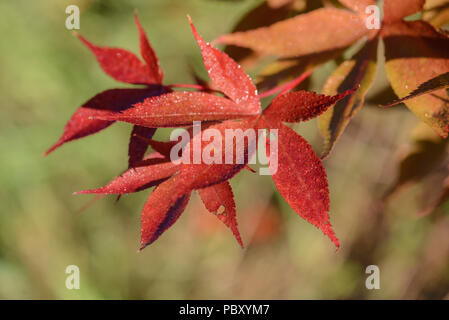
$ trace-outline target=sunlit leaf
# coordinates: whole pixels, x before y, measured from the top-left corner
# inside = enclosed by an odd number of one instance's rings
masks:
[[[138,125],[149,127],[175,127],[191,125],[193,121],[212,121],[243,118],[257,114],[258,113],[251,113],[245,106],[237,104],[228,99],[210,94],[201,92],[174,92],[148,99],[123,112],[99,118],[103,120],[111,120],[122,121]]]
[[[410,94],[403,98],[394,101],[386,105],[381,107],[389,107],[406,101],[407,100],[415,98],[422,95],[431,93],[435,91],[449,87],[449,72],[447,72],[429,80],[419,85],[417,89],[413,90]]]
[[[383,31],[386,59],[386,71],[392,87],[399,98],[405,97],[418,88],[422,83],[449,71],[449,37],[437,32],[433,27],[422,21],[413,22],[399,22],[385,27]],[[414,99],[405,101],[408,108],[412,111],[423,121],[435,129],[441,136],[446,137],[449,131],[449,96],[445,90],[439,90],[430,95],[423,95]]]
[[[347,10],[331,8],[322,8],[274,24],[270,26],[243,32],[238,32],[231,34],[224,35],[218,38],[217,42],[235,45],[248,48],[265,54],[274,55],[281,57],[293,57],[311,54],[342,48],[349,46],[371,32],[366,28],[364,19],[360,16]]]

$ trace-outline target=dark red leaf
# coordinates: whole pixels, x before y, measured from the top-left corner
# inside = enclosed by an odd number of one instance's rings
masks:
[[[226,226],[230,228],[239,244],[243,247],[243,243],[239,232],[236,217],[236,212],[234,198],[231,186],[228,181],[209,187],[198,190],[200,197],[208,211],[212,213],[218,217]]]
[[[126,50],[118,48],[99,47],[94,45],[80,35],[78,35],[79,39],[92,51],[104,72],[116,80],[127,83],[136,84],[155,84],[160,83],[151,75],[150,67],[142,63],[136,55]]]
[[[275,124],[271,123],[271,128],[279,130],[278,135],[278,165],[277,172],[272,172],[272,178],[281,195],[289,204],[296,213],[318,228],[333,241],[338,250],[340,245],[329,221],[329,195],[328,184],[325,170],[319,158],[307,141],[290,128],[281,123]],[[269,140],[267,140],[267,151],[269,148]]]
[[[137,125],[149,127],[175,127],[191,125],[193,121],[211,121],[232,119],[236,119],[251,116],[255,114],[250,112],[243,106],[239,105],[228,99],[221,97],[201,92],[174,92],[150,98],[119,114],[115,114],[108,116],[101,116],[100,119],[105,120],[114,120],[128,122]]]
[[[182,137],[179,137],[177,141],[159,141],[147,138],[138,134],[136,134],[136,138],[138,138],[144,141],[146,145],[151,146],[151,148],[160,154],[164,157],[168,159],[171,157],[171,151],[174,146],[181,142]],[[186,130],[189,134],[189,136],[192,136],[193,132],[193,125]],[[204,124],[203,123],[202,128],[203,129],[209,127],[208,125]]]
[[[148,147],[147,141],[143,140],[141,137],[148,139],[152,138],[157,128],[151,128],[139,126],[133,126],[133,128],[130,139],[129,143],[128,154],[129,158],[128,162],[128,166],[131,167],[143,159]]]
[[[111,125],[114,121],[104,121],[93,117],[104,115],[111,115],[116,112],[124,110],[130,107],[137,102],[142,101],[146,98],[151,96],[160,92],[159,88],[153,89],[111,89],[98,94],[83,105],[74,113],[66,125],[63,133],[59,140],[49,149],[44,153],[47,155],[63,144],[67,142],[93,134]]]
[[[160,68],[160,64],[156,54],[150,44],[145,32],[142,27],[139,21],[137,13],[135,15],[135,22],[137,26],[139,33],[140,47],[141,55],[148,67],[149,74],[155,83],[161,84],[163,79],[164,74],[162,69]]]
[[[148,199],[144,207],[142,214],[142,230],[141,249],[158,238],[160,234],[174,223],[183,211],[187,203],[187,196],[194,190],[209,187],[223,182],[231,178],[245,166],[250,156],[249,151],[249,143],[256,143],[256,141],[252,141],[242,145],[240,139],[233,140],[232,149],[243,148],[244,160],[242,164],[224,164],[225,154],[230,151],[226,147],[225,140],[225,129],[245,129],[254,127],[256,119],[252,118],[239,121],[227,121],[208,128],[217,129],[221,134],[220,136],[223,148],[222,156],[223,164],[210,164],[202,163],[198,164],[190,163],[181,165],[179,173],[161,184],[155,189]],[[189,143],[189,145],[194,143],[195,136]],[[191,155],[192,157],[195,153],[191,147]],[[203,144],[200,150],[204,150]],[[203,134],[203,130],[198,134]]]
[[[180,189],[176,188],[177,184],[177,178],[176,176],[159,185],[150,195],[147,200],[142,211],[141,220],[141,245],[140,250],[152,243],[167,229],[175,223],[187,206],[190,196],[190,192],[185,194],[179,193]]]
[[[242,106],[245,106],[248,113],[260,113],[261,108],[259,99],[257,95],[257,89],[250,78],[240,67],[236,62],[223,52],[213,47],[209,44],[205,42],[197,32],[189,16],[192,31],[200,48],[205,66],[214,87],[222,92],[236,103]]]
[[[333,96],[329,96],[306,91],[290,92],[276,97],[270,105],[264,112],[265,117],[273,121],[297,122],[302,121],[306,121],[318,116],[327,110],[331,106],[346,96],[353,93],[355,88]]]
[[[171,150],[178,142],[179,141],[169,141],[167,142],[154,140],[152,139],[146,139],[146,143],[154,150],[161,154],[162,155],[166,158],[170,158],[170,154]]]

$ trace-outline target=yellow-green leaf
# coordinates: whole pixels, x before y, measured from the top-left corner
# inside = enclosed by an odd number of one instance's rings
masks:
[[[393,106],[411,99],[418,97],[422,95],[431,93],[435,91],[449,87],[449,72],[447,72],[429,80],[419,85],[417,89],[413,90],[410,94],[403,98],[394,101],[386,105],[381,107],[388,107]]]
[[[406,22],[402,21],[394,24],[385,26],[382,34],[385,43],[386,61],[386,72],[392,87],[399,98],[407,97],[411,91],[417,90],[421,84],[442,74],[449,72],[449,38],[445,35],[440,33],[427,23],[422,21]],[[447,137],[449,130],[449,96],[445,90],[441,89],[431,94],[423,95],[405,102],[408,108],[422,120],[433,128],[443,137]]]
[[[372,84],[376,75],[377,39],[369,42],[351,59],[342,63],[333,73],[328,79],[323,88],[322,94],[333,95],[355,87],[360,84],[360,88],[353,94],[339,101],[318,118],[318,124],[320,132],[325,141],[321,157],[325,158],[329,155],[337,140],[344,130],[354,115],[356,114],[363,104],[365,96]]]

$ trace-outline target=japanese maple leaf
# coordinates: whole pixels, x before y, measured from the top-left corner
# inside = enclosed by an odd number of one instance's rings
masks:
[[[363,105],[364,99],[374,80],[377,67],[377,44],[381,38],[385,44],[386,71],[391,86],[400,99],[410,92],[418,88],[420,84],[449,71],[449,38],[425,21],[405,21],[403,18],[423,10],[425,0],[384,0],[384,17],[380,30],[368,29],[366,25],[368,16],[365,12],[366,6],[375,5],[375,0],[339,0],[345,8],[326,7],[279,22],[267,27],[224,35],[218,38],[218,42],[250,48],[258,53],[279,56],[281,60],[276,67],[280,75],[287,74],[321,63],[327,59],[332,59],[344,49],[365,38],[366,43],[352,58],[340,64],[324,85],[323,93],[331,95],[351,88],[359,83],[361,89],[338,103],[319,118],[319,128],[325,141],[322,157],[328,156],[335,143],[349,122]],[[443,137],[447,137],[449,130],[449,108],[447,103],[448,95],[443,89],[433,93],[404,101],[408,108]]]
[[[55,144],[45,152],[46,156],[65,143],[94,134],[110,126],[115,121],[106,121],[98,119],[99,116],[110,115],[116,112],[125,110],[138,102],[152,96],[156,96],[172,90],[162,84],[163,72],[159,65],[159,61],[140,23],[136,13],[135,20],[139,33],[141,54],[143,62],[134,54],[126,50],[118,48],[99,47],[93,44],[80,35],[77,36],[93,53],[104,72],[114,79],[121,82],[145,86],[133,89],[124,88],[107,90],[98,94],[89,100],[76,110],[66,125],[63,134]],[[136,137],[137,134],[151,139],[156,129],[135,125],[132,131],[129,146],[129,165],[142,160],[147,148],[146,142]]]
[[[228,181],[245,168],[255,149],[257,136],[249,139],[239,138],[234,140],[231,146],[225,143],[225,129],[243,130],[266,128],[279,130],[279,170],[271,175],[281,194],[296,213],[317,227],[339,247],[339,243],[329,222],[329,194],[326,174],[320,160],[306,140],[281,122],[294,122],[305,121],[317,116],[337,101],[354,91],[352,90],[333,96],[329,96],[303,91],[286,93],[277,97],[263,113],[255,86],[250,78],[233,59],[204,41],[191,23],[192,30],[201,51],[203,60],[213,86],[223,94],[225,98],[213,94],[193,92],[175,92],[149,98],[131,108],[115,114],[99,117],[109,121],[122,121],[151,128],[184,126],[193,121],[201,121],[212,122],[207,129],[213,129],[220,134],[210,145],[201,144],[200,150],[192,147],[196,141],[203,141],[207,131],[203,130],[193,136],[186,146],[191,159],[212,146],[215,153],[221,147],[221,162],[211,164],[190,162],[171,165],[166,162],[140,166],[137,173],[132,173],[133,168],[101,189],[83,191],[80,193],[117,193],[134,192],[162,180],[148,198],[143,208],[141,218],[141,249],[152,243],[179,218],[184,210],[193,191],[198,190],[201,198],[208,210],[215,214],[226,225],[230,228],[241,246],[242,242],[237,226],[235,204],[231,187]],[[161,154],[167,156],[171,147],[170,143],[149,141],[153,148]],[[231,152],[234,160],[230,163],[226,161],[226,156]],[[242,162],[235,161],[240,151],[243,156]],[[274,152],[269,140],[266,148]]]

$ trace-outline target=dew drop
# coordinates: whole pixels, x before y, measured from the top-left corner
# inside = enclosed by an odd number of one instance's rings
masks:
[[[218,209],[216,213],[218,215],[226,215],[225,209],[226,211],[226,209],[224,205],[221,205]]]

